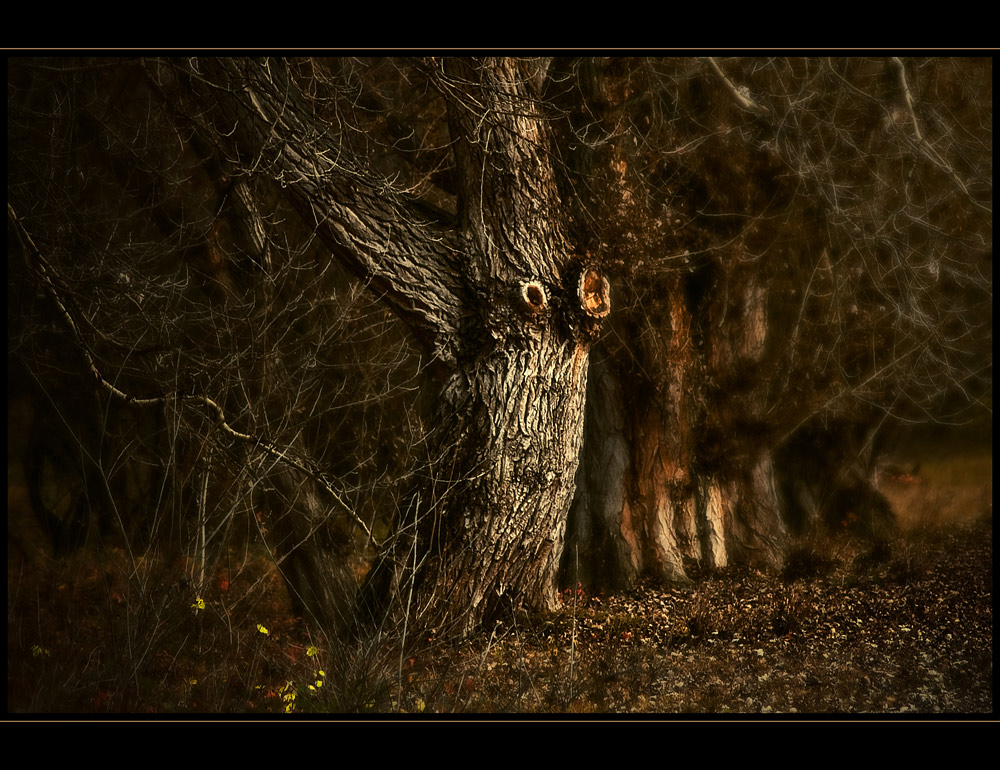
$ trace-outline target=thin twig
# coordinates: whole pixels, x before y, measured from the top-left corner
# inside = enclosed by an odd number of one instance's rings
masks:
[[[706,57],[706,60],[710,66],[742,108],[752,112],[761,113],[768,113],[767,107],[758,103],[750,98],[749,91],[746,87],[738,87],[728,78],[714,57]]]

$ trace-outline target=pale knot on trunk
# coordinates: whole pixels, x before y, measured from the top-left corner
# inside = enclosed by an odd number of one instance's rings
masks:
[[[528,281],[521,284],[520,296],[524,309],[533,314],[538,314],[544,311],[548,304],[547,294],[544,287],[540,282],[534,281]]]

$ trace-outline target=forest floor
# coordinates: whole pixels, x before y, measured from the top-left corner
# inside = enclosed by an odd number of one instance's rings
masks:
[[[626,593],[591,595],[583,585],[564,591],[562,610],[544,619],[512,618],[460,644],[427,639],[405,654],[388,644],[337,652],[290,616],[278,576],[265,570],[241,592],[220,572],[211,593],[194,598],[149,565],[143,574],[125,569],[126,557],[118,548],[39,567],[8,559],[8,712],[28,718],[40,714],[184,714],[317,715],[466,717],[473,714],[538,715],[554,719],[580,714],[707,715],[957,715],[989,715],[993,712],[992,519],[991,454],[946,460],[925,459],[918,473],[886,479],[883,489],[899,513],[901,533],[886,549],[844,536],[807,539],[794,544],[780,573],[726,569],[683,586],[645,584]]]
[[[842,542],[833,557],[805,551],[784,577],[736,571],[714,575],[688,588],[645,586],[624,595],[571,599],[561,614],[538,626],[507,629],[497,638],[470,643],[466,652],[447,660],[413,661],[414,676],[404,695],[405,708],[461,713],[484,711],[560,713],[759,714],[988,714],[993,711],[991,527],[972,523],[907,539],[892,556]]]

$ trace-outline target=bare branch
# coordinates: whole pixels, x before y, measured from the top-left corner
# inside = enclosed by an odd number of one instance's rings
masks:
[[[736,86],[726,75],[719,64],[714,57],[706,57],[707,62],[729,91],[740,106],[744,109],[752,112],[761,113],[765,113],[768,111],[766,106],[759,104],[751,98],[750,92],[748,88],[744,86]]]

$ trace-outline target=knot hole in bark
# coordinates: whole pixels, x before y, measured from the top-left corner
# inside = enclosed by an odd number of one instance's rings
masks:
[[[582,270],[579,281],[578,293],[581,306],[585,313],[595,319],[599,319],[608,315],[610,311],[610,286],[608,280],[592,266]]]
[[[546,307],[548,303],[547,295],[544,287],[541,283],[532,281],[522,283],[521,288],[521,299],[524,307],[529,313],[536,314],[541,313]]]

